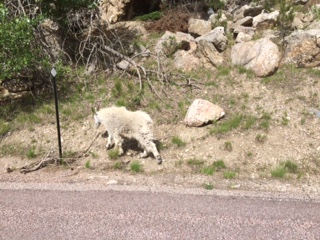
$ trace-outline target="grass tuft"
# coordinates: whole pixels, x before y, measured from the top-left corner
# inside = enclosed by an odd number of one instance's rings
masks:
[[[213,185],[209,183],[204,183],[206,184],[203,184],[204,189],[209,190],[211,190],[215,187]]]
[[[203,167],[201,170],[201,174],[202,173],[206,175],[213,175],[214,171],[215,173],[215,168],[212,166],[205,166],[207,167]]]
[[[34,146],[30,148],[27,152],[27,157],[28,159],[32,159],[37,157],[36,151]]]
[[[171,142],[179,148],[182,147],[186,146],[186,142],[183,141],[180,137],[176,136],[174,136],[173,138],[172,136]]]
[[[287,172],[286,168],[283,166],[279,166],[275,168],[271,171],[271,176],[275,178],[284,178]]]
[[[138,173],[143,171],[143,167],[141,163],[137,161],[133,161],[130,165],[130,168],[132,172]]]
[[[223,177],[226,179],[231,179],[235,178],[236,174],[234,171],[228,170],[223,173]]]
[[[85,168],[90,169],[92,169],[91,163],[89,159],[87,162],[86,160],[85,167]]]
[[[219,171],[226,168],[226,166],[223,160],[218,160],[212,163],[214,164],[211,164],[215,167],[216,171]]]
[[[119,158],[119,153],[118,149],[112,149],[108,151],[108,155],[110,159],[114,160]]]

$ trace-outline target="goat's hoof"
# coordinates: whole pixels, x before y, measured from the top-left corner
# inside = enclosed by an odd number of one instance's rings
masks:
[[[110,149],[113,148],[114,144],[109,144],[111,145],[108,144],[105,146],[108,151]]]
[[[142,153],[141,155],[140,153],[140,158],[147,158],[148,156],[148,154],[146,154]]]

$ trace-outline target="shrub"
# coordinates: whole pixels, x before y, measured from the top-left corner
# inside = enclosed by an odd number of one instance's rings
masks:
[[[153,12],[143,15],[135,17],[134,20],[146,21],[150,21],[148,20],[152,21],[160,19],[162,14],[161,13],[160,11],[156,11],[154,12]]]

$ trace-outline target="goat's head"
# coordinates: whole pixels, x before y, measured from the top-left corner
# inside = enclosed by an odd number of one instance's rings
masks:
[[[96,129],[97,128],[100,126],[101,122],[97,114],[97,109],[92,107],[91,110],[92,110],[95,122]]]

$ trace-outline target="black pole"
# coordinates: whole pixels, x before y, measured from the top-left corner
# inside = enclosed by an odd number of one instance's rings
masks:
[[[56,83],[56,79],[54,75],[53,77],[53,83],[54,87],[55,101],[56,117],[57,128],[58,138],[59,153],[59,157],[61,160],[62,156],[62,151],[61,142],[60,127],[59,116],[58,101],[57,88]]]

